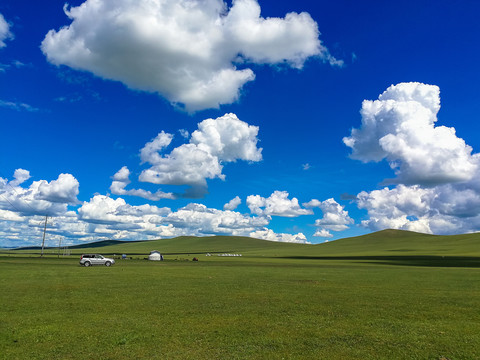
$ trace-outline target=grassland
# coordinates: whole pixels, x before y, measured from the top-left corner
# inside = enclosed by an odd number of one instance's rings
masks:
[[[43,258],[19,252],[0,255],[0,358],[9,359],[351,359],[480,359],[480,259],[480,239],[476,234],[453,237],[434,237],[412,233],[384,232],[358,238],[341,240],[321,245],[280,244],[241,238],[186,238],[153,242],[117,244],[101,248],[91,248],[94,252],[135,254],[132,260],[118,260],[114,267],[78,267],[78,256],[65,257],[47,256]],[[164,262],[149,262],[140,259],[153,248],[168,254]],[[205,252],[242,253],[242,257],[206,257]],[[188,261],[196,254],[200,262]]]

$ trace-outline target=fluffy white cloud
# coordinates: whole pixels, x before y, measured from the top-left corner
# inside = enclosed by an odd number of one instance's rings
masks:
[[[28,180],[31,176],[29,171],[24,169],[16,169],[14,172],[14,180],[11,180],[9,183],[10,186],[18,186]],[[4,180],[5,184],[7,180],[5,178]]]
[[[257,148],[257,136],[259,128],[248,124],[238,119],[235,114],[227,114],[216,119],[206,119],[198,124],[198,130],[192,133],[190,143],[174,148],[169,154],[162,155],[158,152],[169,145],[173,135],[161,133],[141,150],[141,161],[151,164],[150,168],[143,170],[139,177],[139,181],[168,185],[189,185],[184,197],[198,198],[204,196],[207,190],[207,179],[219,178],[224,180],[225,176],[222,172],[224,163],[233,162],[237,160],[260,161],[262,148]]]
[[[24,182],[30,178],[29,171],[22,169],[17,169],[14,174],[14,180],[10,181],[7,179],[0,178],[0,209],[6,210],[26,215],[40,214],[43,215],[59,215],[67,212],[67,204],[78,204],[77,198],[79,185],[78,181],[70,174],[60,174],[57,179],[50,182],[45,180],[35,181],[27,188],[21,186]]]
[[[0,220],[5,221],[23,221],[23,217],[12,211],[6,210],[1,210],[0,208]]]
[[[253,238],[279,242],[300,243],[307,243],[307,239],[303,233],[292,234],[282,233],[275,233],[273,230],[264,228],[265,229],[258,230],[250,233],[249,236]]]
[[[373,230],[391,228],[438,234],[447,234],[480,231],[480,184],[478,180],[480,173],[480,154],[472,154],[472,148],[455,135],[455,129],[442,126],[435,126],[440,105],[439,87],[417,83],[402,83],[390,87],[375,101],[364,101],[362,107],[362,128],[353,130],[350,137],[344,138],[344,143],[353,149],[352,158],[366,162],[387,159],[397,176],[394,182],[399,184],[395,187],[362,192],[355,197],[358,207],[368,211],[368,218],[361,223]]]
[[[313,236],[327,238],[334,237],[329,231],[342,231],[348,229],[350,225],[354,223],[354,220],[349,215],[347,211],[338,203],[332,198],[322,201],[315,199],[303,204],[304,207],[309,208],[320,208],[323,214],[323,218],[315,220],[315,225],[317,229]]]
[[[192,203],[174,212],[167,208],[159,208],[151,205],[131,206],[121,198],[114,199],[101,195],[96,195],[78,209],[78,220],[84,222],[87,234],[94,234],[99,237],[122,239],[143,239],[169,237],[185,235],[201,236],[218,234],[227,235],[239,235],[246,236],[251,232],[268,225],[269,220],[263,217],[254,217],[227,210],[225,211],[209,208],[201,204]]]
[[[233,162],[237,160],[254,161],[260,161],[262,157],[261,153],[262,149],[257,148],[257,138],[259,127],[250,125],[238,119],[235,114],[231,113],[215,119],[206,119],[198,124],[198,129],[192,133],[190,143],[195,145],[200,149],[216,157],[225,162]]]
[[[237,196],[224,205],[224,210],[228,210],[232,211],[236,209],[241,203],[241,200],[239,196]]]
[[[226,210],[225,211],[209,208],[202,204],[197,204],[193,203],[176,211],[165,217],[164,223],[172,224],[176,228],[186,229],[188,234],[193,235],[208,235],[215,234],[238,235],[246,235],[250,232],[261,227],[268,225],[269,220],[263,217],[253,217],[241,214],[237,212]]]
[[[173,138],[173,134],[168,134],[162,131],[153,139],[149,142],[142,148],[140,152],[140,156],[142,163],[148,163],[153,164],[157,163],[161,161],[161,157],[159,152],[164,150],[165,148],[169,146]]]
[[[328,230],[319,228],[321,229],[317,229],[313,236],[315,237],[330,238],[334,236],[328,231]]]
[[[479,166],[480,158],[478,154],[472,155],[472,148],[465,144],[464,140],[456,136],[455,129],[442,126],[435,126],[440,105],[439,88],[435,86],[418,83],[401,83],[390,87],[374,101],[365,100],[362,105],[362,125],[360,129],[353,129],[350,137],[343,138],[344,143],[353,149],[351,157],[366,162],[387,159],[397,175],[394,183],[415,184],[431,186],[439,184],[471,180]]]
[[[171,153],[164,157],[157,163],[152,164],[151,168],[142,171],[139,177],[139,181],[157,184],[174,185],[186,185],[190,186],[184,197],[189,197],[196,198],[204,196],[207,191],[207,184],[206,179],[220,178],[224,181],[225,177],[222,173],[223,166],[219,162],[218,158],[200,149],[196,146],[192,144],[187,144],[173,149]]]
[[[124,166],[113,176],[113,180],[110,189],[111,193],[117,195],[128,195],[141,197],[149,200],[156,201],[163,199],[174,199],[175,195],[171,193],[166,193],[159,190],[154,193],[143,189],[133,189],[125,190],[126,186],[131,182],[129,178],[130,172],[128,168]]]
[[[363,225],[373,230],[379,230],[387,228],[401,229],[426,233],[445,234],[463,233],[480,231],[480,193],[468,187],[468,183],[461,186],[454,184],[450,184],[429,188],[423,188],[417,185],[411,186],[399,185],[392,189],[386,188],[369,192],[362,192],[357,196],[358,206],[368,211],[369,219],[362,221]]]
[[[97,195],[86,201],[75,211],[68,211],[65,204],[53,203],[42,200],[36,200],[34,195],[39,193],[37,185],[24,189],[18,185],[15,189],[19,202],[26,200],[26,194],[31,195],[31,202],[24,206],[30,210],[23,212],[14,207],[14,211],[3,208],[4,203],[0,201],[0,234],[3,246],[39,245],[44,224],[45,214],[49,215],[47,226],[46,246],[57,246],[61,240],[64,246],[85,241],[89,242],[108,239],[127,240],[144,240],[187,235],[201,236],[216,235],[252,236],[268,240],[290,242],[307,242],[303,233],[293,234],[277,234],[266,228],[270,221],[270,216],[253,216],[229,210],[219,210],[200,204],[192,203],[173,212],[168,208],[161,208],[150,205],[132,206],[122,198],[115,199],[105,195]],[[13,182],[21,183],[29,178],[28,172],[19,169],[16,173],[17,178],[10,182],[0,178],[1,199],[15,200],[3,189],[11,187]],[[230,202],[232,206],[240,200],[237,196]],[[47,213],[48,205],[52,207]]]
[[[335,231],[342,231],[348,229],[349,225],[354,223],[354,221],[349,215],[347,211],[338,203],[332,198],[330,198],[322,202],[316,199],[314,199],[307,203],[302,204],[306,207],[316,207],[320,208],[323,213],[323,218],[315,220],[315,226],[323,229]],[[322,236],[318,234],[327,234],[319,229],[315,236]]]
[[[285,191],[275,191],[270,197],[264,198],[258,195],[251,195],[247,197],[247,205],[252,213],[262,216],[271,216],[294,217],[313,214],[312,210],[301,208],[297,198],[288,199],[289,193]]]
[[[417,185],[411,186],[399,185],[391,190],[387,188],[370,192],[362,192],[357,195],[357,202],[359,208],[368,210],[369,218],[362,223],[371,229],[376,230],[390,228],[407,230],[428,233],[432,233],[428,220],[437,214],[431,212],[431,206],[435,196],[434,188],[424,189]]]
[[[84,202],[78,210],[79,219],[92,223],[107,224],[129,224],[131,225],[140,222],[140,218],[144,222],[152,220],[159,221],[158,219],[171,212],[169,208],[159,208],[155,206],[147,205],[134,206],[127,204],[123,198],[112,199],[112,198],[102,195],[96,195],[88,202]]]
[[[9,246],[13,247],[33,245],[40,246],[46,214],[48,217],[47,230],[48,228],[47,246],[57,246],[61,236],[66,235],[61,228],[68,230],[68,236],[73,239],[79,233],[74,231],[74,226],[79,226],[76,213],[68,210],[68,205],[74,205],[78,203],[77,199],[79,183],[71,174],[60,174],[57,179],[49,182],[45,180],[35,181],[26,187],[25,182],[31,178],[29,170],[17,169],[14,173],[14,179],[10,181],[0,177],[0,225],[0,237],[2,241],[2,246]],[[52,216],[59,222],[53,226]]]
[[[0,48],[2,48],[6,46],[5,40],[9,39],[13,37],[13,35],[10,31],[10,27],[8,23],[5,19],[3,15],[0,12]]]
[[[77,179],[70,174],[60,174],[57,180],[49,182],[42,180],[38,182],[38,194],[36,198],[52,202],[60,203],[73,204],[78,203],[77,196],[79,192],[79,183]]]
[[[78,7],[65,8],[65,13],[73,22],[57,31],[50,30],[41,44],[43,52],[51,63],[89,71],[102,78],[121,81],[130,88],[159,93],[174,104],[184,104],[187,110],[192,111],[208,108],[217,108],[222,104],[234,102],[238,97],[242,86],[256,77],[250,68],[239,69],[235,66],[247,63],[272,64],[284,63],[300,69],[307,58],[316,56],[333,65],[342,65],[341,61],[336,60],[320,42],[318,26],[308,13],[289,13],[283,18],[263,18],[260,14],[260,7],[256,0],[235,0],[230,8],[221,0],[141,0],[137,1],[123,0],[112,1],[102,0],[88,0]]]

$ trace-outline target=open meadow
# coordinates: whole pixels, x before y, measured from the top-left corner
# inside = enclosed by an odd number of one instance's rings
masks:
[[[18,250],[0,254],[0,359],[340,359],[480,359],[480,258],[477,249],[479,237],[440,239],[428,254],[430,236],[419,240],[419,235],[395,232],[372,235],[354,242],[348,239],[320,245],[295,245],[236,238],[182,239],[177,248],[168,240],[124,244],[134,259],[116,261],[115,266],[85,268],[78,265],[79,255],[92,249],[72,249],[72,255],[65,257],[50,254],[43,257]],[[142,260],[147,249],[165,251],[165,262],[153,262]],[[221,252],[242,252],[242,257],[205,256],[202,251],[213,251],[216,247]],[[386,248],[370,246],[376,238],[388,236]],[[101,254],[115,253],[106,246],[93,250]],[[443,255],[441,249],[451,252],[453,256]],[[191,261],[194,255],[198,257],[198,262]],[[452,245],[455,239],[460,246]]]

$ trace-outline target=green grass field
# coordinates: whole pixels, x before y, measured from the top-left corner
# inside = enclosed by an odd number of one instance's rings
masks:
[[[78,265],[79,256],[62,257],[30,255],[27,250],[0,254],[0,359],[338,359],[480,359],[480,236],[437,237],[403,232],[381,232],[364,237],[340,240],[322,245],[281,244],[242,238],[188,238],[113,245],[109,247],[71,250],[78,254],[86,252],[135,254],[132,260],[120,260],[112,267],[82,267]],[[154,249],[167,253],[165,262],[150,262],[141,259]],[[205,257],[204,252],[223,252],[242,253],[242,257]],[[200,262],[189,261],[196,255]]]

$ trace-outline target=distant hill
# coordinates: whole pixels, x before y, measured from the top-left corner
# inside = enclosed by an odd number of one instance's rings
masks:
[[[93,252],[105,254],[128,254],[133,255],[148,254],[153,250],[157,250],[165,254],[185,254],[224,253],[240,253],[251,256],[288,257],[307,257],[305,258],[376,256],[388,257],[403,256],[459,256],[480,257],[480,233],[447,236],[431,235],[399,230],[385,230],[361,236],[342,239],[320,244],[299,244],[275,242],[246,237],[226,236],[199,237],[185,236],[175,238],[143,241],[121,241],[109,240],[73,246],[69,247],[74,254]],[[40,250],[36,248],[24,248],[18,250]]]
[[[444,256],[480,256],[480,233],[457,235],[434,235],[398,230],[389,229],[361,236],[342,239],[328,243],[316,245],[323,248],[322,253],[334,256],[337,255],[421,255]]]
[[[249,252],[247,253],[269,251],[279,248],[297,246],[303,247],[307,245],[297,244],[280,243],[246,237],[226,236],[199,237],[189,236],[183,236],[174,238],[125,243],[118,243],[103,247],[102,248],[85,246],[82,250],[86,251],[99,252],[113,254],[119,254],[123,253],[130,254],[148,254],[153,250],[157,250],[165,254],[188,254],[211,253],[232,253]]]
[[[70,246],[69,245],[69,249],[74,249],[95,248],[100,248],[108,246],[120,245],[128,243],[137,242],[143,242],[141,241],[129,241],[109,240],[103,240],[101,241],[94,242]],[[41,250],[41,246],[37,246],[33,247],[23,247],[15,249],[16,250]],[[46,247],[43,249],[57,249],[57,247]]]

